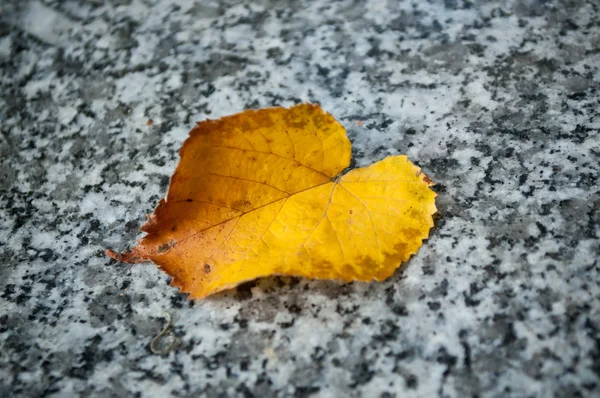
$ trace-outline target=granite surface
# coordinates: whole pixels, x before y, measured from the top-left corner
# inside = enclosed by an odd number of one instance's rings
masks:
[[[0,396],[351,397],[581,397],[600,394],[600,197],[598,185],[600,154],[600,4],[595,0],[446,1],[237,1],[139,0],[37,1],[3,0],[0,5],[0,365]],[[355,165],[363,166],[391,154],[406,153],[437,183],[439,218],[429,240],[404,268],[384,283],[344,283],[276,277],[259,280],[199,302],[187,301],[152,264],[125,265],[106,258],[104,248],[126,249],[139,235],[138,228],[165,192],[178,159],[177,151],[195,121],[223,116],[249,108],[294,104],[305,101],[318,102],[344,124],[352,140]],[[176,345],[167,355],[152,354],[149,343],[165,324],[165,313],[172,314]]]

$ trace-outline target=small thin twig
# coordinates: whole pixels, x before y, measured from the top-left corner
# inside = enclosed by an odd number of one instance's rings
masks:
[[[171,329],[172,323],[172,317],[170,313],[166,312],[165,314],[167,319],[167,323],[157,336],[154,337],[151,342],[150,347],[151,352],[157,355],[164,355],[168,353],[174,347],[178,340],[177,337],[173,336],[173,340],[170,345],[161,350],[157,349],[156,345],[159,339],[163,336],[168,333],[172,335]]]

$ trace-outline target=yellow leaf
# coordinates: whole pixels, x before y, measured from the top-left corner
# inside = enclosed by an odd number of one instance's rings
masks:
[[[344,129],[336,120],[317,105],[301,104],[288,109],[274,108],[247,111],[220,119],[200,122],[190,133],[180,152],[181,160],[172,179],[168,193],[142,228],[147,234],[129,253],[120,254],[107,250],[109,257],[132,263],[151,260],[171,276],[173,285],[190,294],[190,298],[201,298],[252,279],[275,274],[301,276],[309,278],[370,281],[388,278],[398,266],[418,250],[433,224],[432,216],[436,211],[430,180],[404,156],[392,156],[370,166],[341,174],[350,164],[351,146]]]

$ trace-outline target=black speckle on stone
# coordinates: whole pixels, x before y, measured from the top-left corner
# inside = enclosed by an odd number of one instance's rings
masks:
[[[351,384],[352,388],[368,383],[374,376],[375,372],[369,368],[369,364],[366,362],[361,362],[352,368],[351,377],[352,382]]]
[[[169,185],[170,179],[170,177],[165,175],[164,175],[160,177],[160,181],[159,184],[162,191],[166,190]]]
[[[293,318],[291,321],[283,322],[278,323],[278,326],[282,329],[286,329],[290,328],[294,325],[295,321]]]
[[[519,178],[519,183],[520,185],[524,185],[526,183],[528,176],[527,174],[521,174]]]
[[[381,324],[380,329],[380,333],[372,337],[375,339],[381,341],[391,341],[396,340],[399,334],[400,328],[391,320],[386,320]]]
[[[384,129],[386,128],[393,123],[393,120],[391,119],[386,119],[382,121],[380,125],[381,128]]]
[[[478,306],[481,302],[481,300],[476,300],[472,298],[472,295],[470,295],[465,292],[463,292],[463,293],[465,304],[468,307],[474,307]]]
[[[422,270],[424,275],[435,275],[435,270],[433,266],[425,265],[427,266],[423,266]]]
[[[504,332],[503,336],[502,341],[503,346],[508,346],[516,342],[517,338],[516,333],[514,327],[514,323],[506,315],[498,314],[494,316],[494,325]]]
[[[252,290],[256,285],[257,281],[249,281],[251,282],[244,283],[236,287],[236,291],[235,296],[239,301],[244,301],[252,298]]]
[[[457,362],[457,357],[452,355],[448,353],[445,347],[443,347],[439,349],[438,354],[436,359],[438,363],[445,364],[447,367],[446,371],[444,372],[444,376],[447,376],[452,370],[456,364]]]
[[[418,386],[418,380],[417,376],[413,374],[410,374],[405,377],[406,383],[407,388],[415,390]]]
[[[301,398],[305,398],[317,393],[321,390],[318,386],[299,386],[295,388],[294,393],[294,397]]]
[[[15,302],[17,305],[21,305],[22,304],[28,299],[28,295],[24,294],[21,294],[16,297]]]
[[[447,188],[444,184],[438,183],[437,183],[432,187],[435,192],[440,193],[445,193],[447,192]]]
[[[98,232],[100,229],[100,224],[99,220],[95,219],[91,219],[89,222],[89,231]]]
[[[321,65],[316,65],[317,69],[317,72],[319,76],[326,78],[328,77],[330,70],[327,68],[319,66]]]
[[[173,294],[170,299],[171,305],[172,305],[176,308],[183,308],[183,304],[184,304],[186,300],[186,296],[183,294]]]
[[[11,30],[11,26],[7,23],[3,21],[0,21],[0,37],[3,37],[7,35]]]
[[[414,349],[407,349],[393,355],[397,362],[408,361],[412,360],[415,356],[416,354]]]
[[[405,305],[401,303],[397,302],[395,296],[396,296],[394,287],[389,287],[391,288],[386,289],[386,303],[393,313],[400,316],[408,316],[408,311]]]
[[[443,279],[441,283],[431,292],[431,296],[434,297],[446,297],[448,293],[448,288],[449,284],[447,280],[448,279]]]
[[[463,362],[466,369],[471,370],[471,348],[470,344],[466,341],[466,339],[461,338],[461,344],[463,348],[464,354],[464,358]]]
[[[445,158],[432,159],[430,162],[429,168],[433,170],[437,174],[444,175],[442,174],[450,173],[459,168],[459,164],[457,160],[452,158],[447,157]]]
[[[275,59],[280,58],[283,54],[283,52],[281,48],[279,47],[272,47],[268,49],[267,50],[267,58],[270,59]]]
[[[584,92],[577,92],[567,96],[568,99],[578,101],[583,99],[586,97],[586,93]]]
[[[16,285],[14,284],[7,284],[4,289],[4,291],[2,295],[2,298],[9,299],[15,293],[15,289]]]
[[[244,398],[254,398],[255,396],[249,388],[243,383],[241,384],[240,384],[236,387],[236,391],[241,394],[240,396]]]
[[[238,323],[240,329],[247,329],[248,325],[248,320],[246,319],[240,318],[239,319],[237,315],[236,318],[233,320],[237,323]]]
[[[301,307],[295,304],[293,304],[287,307],[287,308],[290,313],[295,314],[300,314],[302,310]]]
[[[206,364],[207,368],[211,370],[215,370],[219,368],[224,361],[225,361],[227,357],[227,353],[222,351],[218,352],[214,355],[205,359]]]
[[[54,253],[53,250],[49,249],[45,249],[41,252],[40,257],[44,262],[49,262],[54,257]]]
[[[593,348],[591,351],[592,362],[591,369],[599,378],[600,376],[600,329],[588,316],[584,323],[584,327],[588,336],[593,340],[594,344]]]

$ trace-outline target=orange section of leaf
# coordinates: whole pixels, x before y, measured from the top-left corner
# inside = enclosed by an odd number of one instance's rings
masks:
[[[172,284],[189,293],[191,298],[200,298],[256,278],[273,274],[301,276],[311,278],[371,281],[388,278],[399,265],[418,250],[433,224],[432,216],[436,211],[431,180],[403,156],[391,156],[368,167],[340,174],[350,164],[351,146],[343,127],[317,105],[304,104],[289,108],[272,108],[255,111],[251,110],[217,120],[199,122],[180,151],[181,160],[172,179],[168,194],[142,228],[147,234],[130,252],[123,254],[107,251],[110,257],[131,263],[152,260],[173,278]]]

